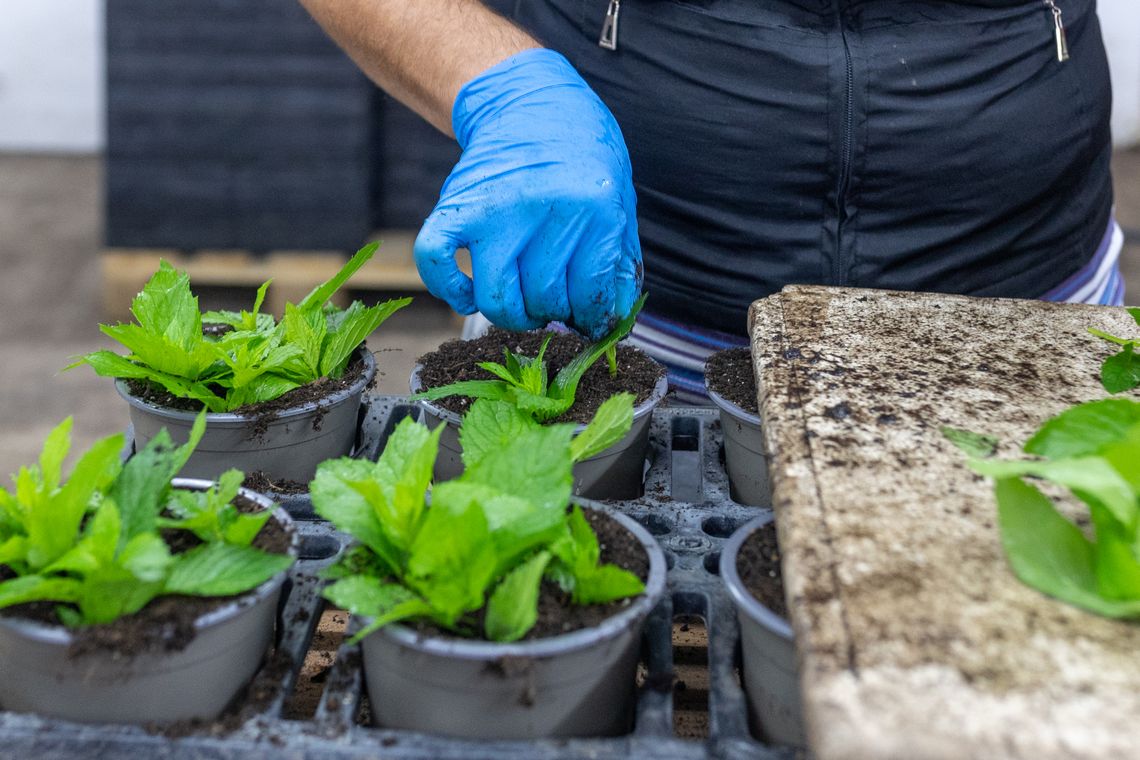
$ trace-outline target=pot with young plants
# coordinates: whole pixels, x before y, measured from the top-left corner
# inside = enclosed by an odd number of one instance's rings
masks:
[[[376,375],[375,359],[362,343],[391,314],[409,303],[410,299],[391,300],[368,308],[358,300],[343,310],[328,303],[337,290],[372,256],[377,247],[374,243],[360,250],[335,276],[315,288],[298,304],[287,303],[281,321],[259,311],[270,283],[260,286],[251,312],[200,312],[187,275],[164,262],[131,304],[136,323],[100,326],[101,331],[129,349],[126,356],[105,349],[82,356],[71,367],[86,363],[100,375],[116,378],[117,390],[129,405],[135,450],[142,448],[159,430],[167,429],[177,443],[185,441],[199,409],[208,410],[206,434],[182,473],[188,477],[214,478],[231,467],[275,481],[309,482],[319,462],[351,453],[356,438],[362,394]]]
[[[619,734],[630,729],[642,623],[663,595],[666,569],[663,553],[646,531],[626,516],[571,504],[572,462],[623,436],[632,409],[629,395],[619,395],[601,406],[595,419],[574,439],[574,424],[541,425],[506,401],[477,400],[463,420],[466,468],[459,478],[429,485],[442,427],[430,430],[407,419],[399,425],[377,463],[346,459],[323,463],[312,485],[314,510],[358,541],[333,567],[324,596],[359,619],[365,675],[374,719],[381,726],[461,737],[515,739]]]
[[[770,506],[771,500],[768,472],[768,455],[765,447],[758,408],[757,391],[749,348],[733,348],[717,352],[710,356],[705,365],[705,385],[710,399],[719,410],[724,442],[725,466],[729,480],[731,498],[738,503],[751,506]]]
[[[157,723],[216,718],[241,691],[259,668],[272,642],[281,588],[298,551],[289,516],[262,496],[240,489],[242,472],[228,471],[216,483],[174,477],[203,433],[205,417],[200,415],[187,444],[179,448],[162,432],[123,464],[120,459],[125,437],[121,433],[99,441],[79,459],[65,483],[60,470],[69,446],[70,417],[49,435],[38,465],[20,469],[14,492],[0,492],[0,708],[81,722]]]
[[[581,433],[602,402],[619,392],[632,394],[634,405],[628,433],[607,449],[574,464],[574,494],[593,499],[626,499],[640,497],[649,445],[649,428],[653,411],[668,391],[665,369],[635,347],[617,344],[631,331],[644,296],[625,319],[600,341],[586,345],[576,333],[551,331],[511,332],[494,328],[481,337],[465,341],[451,341],[420,358],[410,380],[412,397],[423,407],[428,426],[445,425],[435,472],[437,479],[452,479],[464,471],[463,442],[460,432],[462,417],[474,399],[506,401],[539,422],[574,422]]]
[[[774,743],[802,747],[806,745],[794,639],[787,615],[775,523],[770,513],[756,518],[738,529],[727,541],[720,558],[720,573],[736,608],[741,631],[741,676],[748,703],[750,721],[753,731]]]

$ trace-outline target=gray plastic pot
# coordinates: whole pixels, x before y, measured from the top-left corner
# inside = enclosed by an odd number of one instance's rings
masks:
[[[760,417],[727,400],[706,387],[710,399],[719,409],[725,449],[725,464],[729,480],[731,498],[738,503],[751,506],[770,506],[771,498],[768,474],[768,457],[763,439]]]
[[[319,401],[281,411],[260,435],[253,431],[255,417],[229,413],[208,413],[205,434],[181,472],[184,477],[213,479],[232,467],[247,473],[262,471],[269,479],[307,482],[312,479],[320,462],[350,454],[355,441],[362,393],[372,380],[377,369],[371,352],[362,351],[365,369],[361,377],[350,387]],[[143,446],[165,426],[176,443],[185,443],[197,414],[149,404],[131,395],[124,380],[116,380],[116,388],[129,405],[136,451]]]
[[[589,499],[632,499],[640,496],[644,477],[649,441],[649,429],[653,410],[664,397],[668,389],[667,377],[661,376],[649,399],[634,408],[634,417],[630,431],[616,444],[596,455],[575,464],[573,469],[575,494]],[[439,452],[433,473],[436,480],[447,480],[457,477],[463,472],[462,451],[458,435],[462,416],[424,399],[416,402],[424,410],[426,423],[433,429],[440,424],[446,424],[447,428],[441,435]],[[416,364],[411,376],[410,387],[412,394],[423,389],[419,378],[420,365]],[[578,425],[579,433],[584,425]]]
[[[216,717],[253,677],[272,641],[279,595],[288,572],[283,571],[247,594],[195,620],[196,635],[184,650],[173,652],[145,652],[132,656],[92,651],[73,658],[67,652],[74,638],[67,628],[0,616],[0,709],[35,713],[77,722],[159,723]],[[174,479],[176,487],[201,490],[210,486],[209,481]],[[271,510],[275,506],[266,497],[243,489],[242,494]],[[275,509],[274,518],[288,527],[293,524],[285,510]],[[297,555],[295,531],[291,555]]]
[[[753,730],[771,742],[798,747],[806,746],[799,681],[793,632],[788,622],[763,605],[744,587],[737,569],[737,558],[742,545],[750,535],[774,519],[770,513],[750,521],[736,531],[725,544],[720,557],[720,574],[736,607],[741,633],[742,679],[747,698]]]
[[[630,606],[595,627],[545,639],[511,643],[496,643],[424,636],[403,625],[390,625],[368,636],[362,643],[366,683],[375,721],[381,726],[460,737],[509,739],[617,735],[630,729],[634,700],[635,678],[643,621],[664,594],[666,565],[663,553],[646,530],[623,514],[607,513],[635,535],[649,556],[650,564],[645,594],[633,600]]]

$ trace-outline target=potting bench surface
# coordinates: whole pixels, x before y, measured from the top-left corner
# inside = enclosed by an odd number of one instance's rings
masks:
[[[1106,397],[1098,378],[1099,364],[1113,349],[1085,332],[1088,325],[1130,336],[1136,327],[1124,310],[1026,301],[795,286],[752,306],[750,320],[766,443],[774,455],[771,473],[786,585],[798,647],[810,744],[818,757],[929,758],[958,757],[1076,758],[1136,756],[1140,697],[1140,626],[1101,618],[1057,602],[1020,583],[1009,570],[1000,544],[992,482],[968,470],[965,456],[940,434],[941,425],[991,433],[1002,441],[998,456],[1012,457],[1042,421],[1075,403]]]

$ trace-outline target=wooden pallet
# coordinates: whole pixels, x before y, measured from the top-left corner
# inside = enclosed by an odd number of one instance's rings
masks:
[[[342,267],[350,255],[342,251],[298,251],[282,250],[259,254],[243,250],[200,250],[189,252],[170,249],[112,248],[102,251],[101,260],[103,318],[107,320],[129,320],[129,304],[163,260],[188,273],[193,286],[256,287],[268,280],[272,280],[266,299],[265,311],[281,316],[287,301],[298,302],[317,284],[327,279]],[[414,230],[379,231],[373,238],[381,241],[381,249],[349,281],[348,288],[359,290],[422,291],[424,287],[413,260]]]

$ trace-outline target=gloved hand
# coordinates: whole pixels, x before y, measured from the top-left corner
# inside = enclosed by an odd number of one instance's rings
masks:
[[[428,290],[463,314],[481,311],[491,322],[511,330],[533,329],[558,320],[596,340],[629,312],[641,290],[642,268],[629,156],[619,128],[611,113],[563,56],[548,49],[523,51],[483,72],[461,88],[453,108],[453,126],[463,154],[441,190],[441,198],[414,243],[417,268]],[[458,270],[454,259],[455,249],[466,246],[471,253],[473,281]]]

